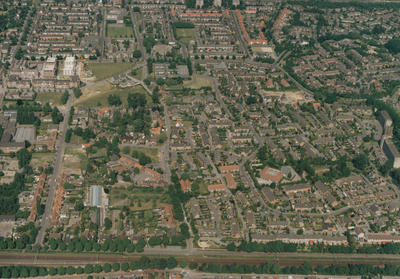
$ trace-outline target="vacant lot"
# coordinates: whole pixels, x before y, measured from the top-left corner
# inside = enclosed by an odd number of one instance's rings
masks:
[[[43,166],[44,163],[49,163],[47,164],[52,165],[52,163],[54,160],[55,154],[53,153],[33,153],[31,161],[31,166],[34,168],[41,166]]]
[[[202,87],[211,87],[214,92],[213,88],[212,81],[209,79],[202,77],[198,76],[194,76],[193,79],[195,80],[189,80],[191,81],[185,80],[182,85],[191,89],[198,89]]]
[[[81,166],[86,164],[88,159],[86,153],[80,148],[82,147],[66,147],[65,150],[65,155],[64,153],[62,172],[66,173],[67,174],[80,174],[81,172]]]
[[[117,63],[90,63],[86,64],[88,69],[92,71],[96,79],[95,81],[99,81],[124,73],[135,66],[135,64],[133,63],[127,63],[119,62]]]
[[[190,28],[178,28],[176,29],[177,35],[177,40],[184,44],[190,44],[188,43],[192,40],[196,41],[195,33],[194,29]]]
[[[112,38],[125,38],[123,37],[129,38],[132,36],[133,38],[133,28],[131,27],[126,27],[125,24],[121,24],[123,25],[120,27],[109,26],[107,23],[107,37]]]
[[[111,94],[116,94],[120,96],[123,105],[126,106],[128,105],[127,98],[129,93],[142,93],[146,95],[147,100],[147,104],[152,104],[152,100],[145,90],[141,86],[137,86],[128,88],[120,88],[111,84],[107,82],[88,89],[85,89],[82,91],[83,95],[77,100],[75,100],[75,105],[90,107],[98,107],[98,103],[100,102],[101,106],[109,106],[107,98]]]
[[[61,105],[61,98],[63,94],[64,93],[37,93],[36,99],[34,100],[44,103],[49,102],[51,106],[52,105],[59,106]]]

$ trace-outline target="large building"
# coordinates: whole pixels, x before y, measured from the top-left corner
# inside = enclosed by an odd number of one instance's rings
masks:
[[[394,163],[393,167],[395,168],[399,168],[400,166],[400,154],[396,147],[392,141],[391,139],[384,139],[383,141],[382,148],[388,160],[392,160]]]
[[[54,77],[56,76],[57,64],[57,59],[53,57],[49,57],[46,62],[43,69],[43,76],[46,77]]]
[[[383,111],[381,111],[379,115],[379,121],[382,127],[385,128],[387,126],[391,126],[392,124],[392,120],[388,113],[389,112]]]
[[[76,62],[75,57],[66,57],[64,64],[63,75],[64,76],[74,76],[75,74],[75,68]]]
[[[102,206],[102,195],[103,189],[101,186],[93,185],[95,186],[91,186],[90,191],[90,204],[91,206],[100,207]]]

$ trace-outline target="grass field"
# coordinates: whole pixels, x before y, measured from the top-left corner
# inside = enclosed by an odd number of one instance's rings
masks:
[[[193,76],[194,80],[184,80],[182,85],[191,89],[198,89],[202,87],[211,87],[214,92],[213,88],[212,81],[209,79],[203,77],[197,76]]]
[[[143,67],[141,67],[136,70],[136,75],[133,75],[131,74],[129,75],[139,80],[143,79],[142,78],[143,71]]]
[[[63,94],[64,93],[37,93],[37,95],[35,101],[39,101],[43,103],[49,102],[49,103],[53,105],[60,106],[61,104],[61,98]]]
[[[194,40],[195,42],[196,38],[194,29],[190,28],[178,28],[176,29],[177,35],[177,40],[184,44],[190,44],[188,43],[192,40]]]
[[[97,107],[98,102],[100,102],[102,106],[109,106],[107,98],[111,94],[116,94],[120,96],[123,105],[126,106],[128,105],[127,98],[129,93],[142,93],[146,95],[147,102],[148,106],[152,104],[152,100],[145,90],[140,86],[131,87],[127,88],[119,88],[108,83],[105,83],[82,91],[83,95],[79,99],[75,101],[74,105],[85,106],[90,108]]]
[[[123,73],[127,71],[135,66],[135,63],[127,63],[120,62],[116,63],[88,63],[86,67],[93,72],[93,74],[96,78],[95,82],[96,81],[100,81]]]
[[[133,38],[133,28],[131,27],[126,27],[124,23],[122,27],[112,27],[107,24],[107,37],[110,38],[122,38],[126,37],[129,38],[132,36]]]
[[[140,154],[142,151],[145,155],[150,157],[153,164],[154,163],[159,163],[160,161],[160,151],[159,149],[149,148],[134,147],[130,147],[130,153],[127,155],[131,155],[133,150],[137,150]]]
[[[35,0],[32,2],[36,5],[34,6],[39,6],[41,2],[41,0]]]

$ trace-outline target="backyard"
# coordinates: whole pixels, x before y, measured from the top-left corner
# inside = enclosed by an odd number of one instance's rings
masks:
[[[124,73],[135,66],[135,63],[122,62],[119,62],[115,63],[90,63],[86,64],[87,68],[92,71],[96,79],[95,81],[99,81]]]

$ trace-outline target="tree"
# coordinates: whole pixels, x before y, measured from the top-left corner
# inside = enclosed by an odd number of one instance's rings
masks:
[[[143,107],[146,105],[147,101],[145,94],[139,93],[129,93],[127,99],[129,107],[131,107],[135,109],[139,106]]]
[[[135,250],[135,246],[131,243],[130,242],[127,246],[127,252],[129,253],[133,253]]]
[[[121,270],[125,272],[126,271],[129,269],[129,264],[127,262],[123,262],[121,265]]]
[[[138,59],[139,58],[143,55],[142,54],[140,50],[137,50],[133,51],[133,57]]]
[[[96,273],[100,273],[102,270],[101,266],[98,264],[96,264],[93,269],[93,272]]]
[[[112,268],[115,272],[119,271],[120,267],[119,263],[116,262],[112,264]]]
[[[61,102],[62,104],[66,104],[69,98],[69,94],[67,90],[66,89],[61,98]]]
[[[161,132],[158,140],[160,144],[161,142],[161,144],[164,143],[167,139],[167,134],[165,132]]]
[[[187,264],[185,260],[183,258],[181,261],[180,259],[179,265],[181,268],[185,268]]]
[[[27,269],[25,268],[23,268],[20,273],[20,277],[25,278],[29,276],[29,273]]]
[[[164,245],[168,245],[170,241],[170,237],[169,239],[168,235],[164,234],[163,237],[162,242]]]
[[[369,165],[369,161],[368,157],[364,154],[358,154],[358,155],[354,157],[352,161],[355,168],[360,169],[358,170],[363,170]]]
[[[167,106],[171,106],[173,103],[173,98],[170,96],[166,98],[166,102],[165,100]]]
[[[49,270],[49,272],[48,272],[50,276],[55,276],[57,274],[57,270],[53,267],[52,266]]]
[[[230,251],[236,251],[236,244],[235,246],[234,242],[232,242],[227,245],[227,250]]]
[[[87,274],[93,273],[93,266],[91,264],[87,264],[84,269],[84,273]]]
[[[112,227],[112,222],[107,216],[104,221],[104,225],[107,231],[108,230]]]
[[[111,271],[111,265],[108,263],[107,263],[103,265],[103,271],[107,273]]]
[[[145,210],[144,217],[145,221],[149,223],[150,222],[153,220],[153,212],[151,210],[147,210],[146,212]]]
[[[58,270],[57,274],[61,276],[66,274],[64,273],[66,272],[64,267],[62,266],[58,268]]]
[[[168,269],[172,269],[176,267],[177,267],[178,264],[175,258],[173,257],[169,257],[167,261],[167,267]]]
[[[37,272],[36,268],[32,268],[30,271],[29,276],[32,277],[37,277],[38,276],[38,272]]]
[[[297,230],[297,235],[301,235],[305,232],[301,229]]]
[[[72,266],[68,266],[66,270],[66,273],[69,275],[71,275],[75,273],[75,268]]]
[[[115,94],[110,94],[107,99],[110,106],[119,106],[123,103],[122,102],[119,95]]]

